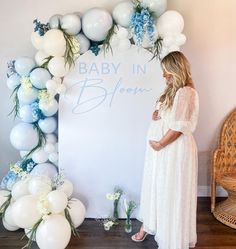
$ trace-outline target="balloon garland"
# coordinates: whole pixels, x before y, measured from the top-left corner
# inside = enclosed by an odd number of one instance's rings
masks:
[[[11,143],[20,153],[21,159],[17,162],[10,165],[10,170],[2,180],[0,195],[0,212],[4,227],[11,232],[21,228],[25,229],[25,233],[29,240],[25,247],[29,247],[34,240],[40,248],[65,248],[70,241],[71,233],[78,235],[76,228],[81,225],[85,217],[85,208],[82,202],[75,198],[71,198],[73,191],[73,184],[65,178],[62,170],[58,171],[57,117],[59,95],[64,93],[66,89],[62,82],[81,54],[90,51],[96,56],[101,52],[106,52],[115,48],[122,52],[130,48],[131,44],[147,49],[153,53],[153,58],[161,58],[172,51],[178,50],[186,41],[186,37],[182,33],[184,26],[184,19],[177,11],[166,11],[167,0],[137,0],[135,1],[124,1],[117,4],[111,14],[103,8],[93,8],[82,14],[72,13],[64,15],[53,15],[45,25],[36,19],[33,23],[35,27],[31,37],[32,44],[37,50],[34,59],[27,57],[21,57],[8,63],[7,85],[12,91],[14,99],[14,107],[11,113],[14,113],[15,118],[19,118],[21,122],[14,127],[9,135]]]

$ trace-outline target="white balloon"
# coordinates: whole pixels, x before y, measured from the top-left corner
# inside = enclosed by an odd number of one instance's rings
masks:
[[[4,228],[9,231],[15,231],[19,229],[20,228],[16,226],[12,226],[7,223],[3,217],[3,220],[2,220]]]
[[[32,153],[32,160],[36,163],[45,163],[48,159],[48,154],[41,148],[37,150]]]
[[[128,50],[131,46],[131,43],[129,39],[121,39],[123,40],[119,40],[118,49],[120,51],[124,51]]]
[[[57,169],[54,164],[48,163],[42,163],[44,164],[40,164],[36,165],[30,173],[31,176],[40,176],[44,175],[50,177],[52,179],[57,173]]]
[[[23,122],[32,123],[36,122],[38,119],[33,116],[32,110],[30,105],[24,105],[20,107],[19,112],[19,116],[20,118]]]
[[[52,133],[56,130],[57,126],[57,122],[55,118],[53,117],[47,117],[49,118],[41,119],[39,120],[38,124],[40,128],[43,132],[49,134],[47,133]]]
[[[44,151],[49,154],[55,151],[56,149],[54,144],[52,143],[46,143],[46,145],[44,147]]]
[[[80,54],[81,54],[85,53],[90,47],[90,41],[84,34],[80,33],[75,37],[79,40],[80,48],[80,52],[79,50]]]
[[[27,237],[28,238],[32,240],[32,241],[36,241],[36,237],[35,234],[32,238],[31,236],[32,232],[31,229],[29,229],[25,228],[24,230],[25,234]]]
[[[22,104],[30,104],[32,103],[37,99],[38,95],[38,90],[33,87],[33,88],[26,92],[24,90],[22,86],[18,89],[17,95],[19,100]]]
[[[47,31],[44,36],[43,39],[43,49],[45,52],[46,53],[52,56],[63,56],[65,52],[66,48],[66,43],[63,32],[57,29],[52,29],[48,31]]]
[[[57,77],[64,77],[69,71],[69,67],[68,63],[65,63],[65,59],[62,57],[57,56],[53,58],[49,61],[48,66],[48,70],[49,70],[51,74]]]
[[[119,3],[118,3],[113,10],[112,14],[114,19],[116,22],[118,24],[124,27],[128,28],[130,26],[132,14],[134,13],[134,7],[132,2],[130,1],[124,1]]]
[[[46,83],[46,86],[47,90],[56,90],[56,89],[58,85],[58,84],[55,80],[51,79],[52,80],[48,80]]]
[[[40,50],[36,53],[35,58],[35,60],[37,64],[37,65],[41,66],[42,65],[46,62],[48,57],[50,56],[44,52],[45,51]]]
[[[41,104],[41,102],[39,102],[39,107],[44,115],[47,117],[53,116],[53,115],[57,113],[58,109],[58,101],[57,103],[56,99],[52,99],[50,103],[46,106]]]
[[[175,41],[174,36],[170,35],[168,36],[167,36],[163,38],[163,43],[162,41],[163,45],[163,46],[168,47],[172,45],[174,42],[175,44]]]
[[[68,244],[70,240],[71,234],[71,229],[69,223],[66,218],[61,215],[53,214],[52,213],[45,221],[41,222],[37,230],[36,235],[36,241],[39,248],[44,249],[65,249]]]
[[[9,194],[10,196],[10,191],[4,190],[0,190],[0,207],[7,201]]]
[[[16,86],[17,86],[21,83],[20,80],[20,76],[17,74],[15,73],[11,75],[7,80],[7,85],[9,89],[14,90]]]
[[[17,149],[20,150],[30,151],[32,149],[37,146],[39,139],[38,135],[36,130],[32,124],[24,123],[19,123],[11,130],[10,137],[11,144]]]
[[[49,21],[49,25],[51,29],[56,29],[60,27],[60,21],[62,17],[62,15],[58,14],[53,15],[52,17],[50,17]]]
[[[180,51],[180,47],[176,45],[173,45],[169,47],[168,50],[169,54],[171,52],[177,51]]]
[[[176,40],[176,45],[179,46],[183,46],[181,45],[185,44],[186,40],[186,36],[185,35],[181,33],[182,34],[177,35]]]
[[[41,36],[36,32],[32,32],[31,37],[31,41],[33,45],[37,50],[41,50],[43,47],[43,36]]]
[[[49,162],[50,161],[53,163],[58,161],[58,153],[57,152],[54,152],[50,153],[48,157],[49,158]]]
[[[22,151],[24,150],[20,151],[20,155],[22,159],[24,157],[30,152],[28,151]]]
[[[54,190],[49,193],[47,197],[50,211],[55,214],[59,214],[59,213],[63,212],[63,211],[67,206],[68,202],[67,195],[62,191],[58,190]]]
[[[69,206],[68,210],[70,214],[72,221],[75,227],[76,227],[80,226],[83,222],[85,218],[86,209],[85,208],[84,204],[79,200],[75,198],[72,198],[69,202]]]
[[[165,11],[167,7],[167,0],[142,0],[141,2],[143,7],[148,7],[150,10],[155,11],[156,16],[158,17],[165,12]]]
[[[61,191],[62,191],[66,194],[68,198],[72,195],[73,191],[73,185],[69,180],[65,179],[63,183],[63,184],[56,188]]]
[[[182,16],[179,12],[171,10],[167,11],[161,15],[157,21],[157,29],[159,33],[160,36],[163,37],[180,34],[183,30],[184,26],[184,20]]]
[[[111,39],[110,42],[111,47],[113,48],[118,46],[119,42],[120,39],[119,39],[117,35],[114,34]]]
[[[53,134],[46,134],[46,142],[49,143],[53,143],[53,144],[57,142],[57,138],[55,134],[51,133]]]
[[[61,84],[57,89],[57,93],[60,94],[64,94],[66,92],[66,88],[65,85]]]
[[[38,199],[35,197],[31,195],[26,195],[17,199],[15,203],[13,203],[11,213],[12,211],[12,217],[16,225],[22,228],[31,228],[41,217],[41,216],[38,210],[37,205]]]
[[[14,221],[12,215],[12,205],[9,205],[6,210],[4,216],[4,221],[9,225],[12,227],[15,227],[16,229],[17,226]]]
[[[118,38],[123,39],[128,38],[129,34],[129,31],[127,29],[120,26],[117,31],[117,34]]]
[[[112,26],[113,22],[112,18],[109,12],[106,10],[102,8],[93,8],[91,9],[90,9],[83,15],[82,20],[82,25],[83,33],[90,39],[94,41],[103,41],[106,37],[108,33]]]
[[[76,35],[80,32],[81,28],[81,24],[80,17],[78,15],[74,14],[65,14],[61,19],[61,27],[67,34],[72,35]]]
[[[28,181],[26,180],[21,180],[17,182],[13,185],[11,194],[13,199],[16,200],[21,197],[27,195],[29,195],[28,186]]]
[[[40,196],[40,195],[49,193],[52,189],[52,184],[51,180],[48,176],[44,175],[46,176],[37,176],[33,177],[29,180],[28,189],[29,193],[33,195],[37,195]]]

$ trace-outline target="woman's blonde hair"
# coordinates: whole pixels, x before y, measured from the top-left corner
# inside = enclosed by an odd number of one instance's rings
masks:
[[[184,54],[178,51],[174,51],[165,56],[161,61],[161,65],[165,71],[167,73],[171,75],[172,76],[171,83],[172,84],[168,84],[163,94],[160,98],[160,102],[162,102],[161,107],[162,109],[166,109],[172,107],[174,99],[175,96],[178,89],[187,86],[193,87],[193,83],[191,74],[190,69],[190,65],[187,59],[184,55]]]

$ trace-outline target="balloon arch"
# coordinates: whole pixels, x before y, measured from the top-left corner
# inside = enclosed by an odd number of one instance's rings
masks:
[[[167,0],[139,0],[134,1],[124,1],[117,4],[111,14],[103,8],[91,8],[83,14],[72,13],[63,15],[55,15],[50,18],[47,24],[43,24],[36,19],[34,23],[35,27],[31,37],[32,44],[37,50],[35,58],[21,57],[8,63],[7,85],[12,91],[14,99],[14,106],[12,113],[21,121],[12,130],[10,134],[10,142],[20,153],[21,158],[18,162],[11,164],[8,174],[2,179],[0,195],[0,210],[4,227],[11,232],[23,227],[29,240],[26,246],[30,245],[35,240],[39,247],[44,249],[51,248],[65,248],[68,244],[72,233],[77,234],[76,228],[80,226],[84,220],[86,211],[82,202],[75,198],[71,198],[73,191],[73,184],[65,178],[63,171],[58,171],[57,116],[59,95],[64,93],[66,89],[63,83],[63,78],[74,65],[75,61],[79,59],[80,55],[90,50],[95,56],[116,47],[121,52],[130,48],[132,44],[150,50],[156,58],[160,59],[170,52],[178,50],[186,42],[186,37],[182,33],[184,26],[184,21],[181,15],[175,11],[166,11]]]

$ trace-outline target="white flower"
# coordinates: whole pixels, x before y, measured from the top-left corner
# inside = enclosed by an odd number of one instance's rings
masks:
[[[22,76],[20,80],[21,84],[23,88],[26,93],[31,93],[32,91],[32,84],[29,77],[23,76]]]
[[[109,230],[114,224],[114,222],[110,220],[105,220],[103,226],[104,224],[104,229],[107,230]]]
[[[48,204],[47,194],[44,194],[40,195],[40,196],[38,200],[37,207],[41,215],[42,214],[44,216],[49,214],[50,213],[49,202]]]
[[[114,200],[118,200],[120,197],[120,193],[118,192],[117,191],[114,195]]]
[[[107,195],[106,193],[106,198],[109,200],[113,201],[114,199],[114,195],[109,193]]]

